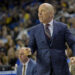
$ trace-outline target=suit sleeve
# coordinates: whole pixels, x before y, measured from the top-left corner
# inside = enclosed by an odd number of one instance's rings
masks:
[[[71,33],[68,28],[66,24],[65,26],[65,30],[64,28],[65,32],[65,40],[68,44],[71,49],[72,49],[73,55],[74,57],[75,55],[75,38]]]
[[[34,31],[30,30],[32,31],[29,31],[30,35],[29,36],[29,40],[28,47],[31,48],[32,55],[35,51],[36,49],[36,41],[34,35]]]

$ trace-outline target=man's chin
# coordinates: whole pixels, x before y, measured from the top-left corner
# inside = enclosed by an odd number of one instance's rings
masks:
[[[40,20],[41,23],[44,23],[44,21]]]

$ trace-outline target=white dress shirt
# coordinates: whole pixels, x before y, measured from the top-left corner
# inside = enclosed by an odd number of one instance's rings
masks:
[[[47,24],[50,24],[49,29],[52,37],[53,31],[53,19]],[[44,25],[45,27],[45,24]]]
[[[23,67],[25,64],[25,75],[26,75],[26,73],[28,65],[30,58],[24,65],[23,63]],[[22,75],[23,75],[24,66],[22,69]]]

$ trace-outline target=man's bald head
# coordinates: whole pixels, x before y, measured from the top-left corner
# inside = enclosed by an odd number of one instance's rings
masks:
[[[38,10],[38,14],[40,22],[45,23],[45,24],[49,22],[53,19],[54,15],[54,8],[51,4],[47,3],[44,3],[40,5]]]
[[[54,8],[51,4],[47,3],[44,3],[39,6],[39,11],[40,9],[47,12],[48,10],[48,12],[52,12],[54,15]]]

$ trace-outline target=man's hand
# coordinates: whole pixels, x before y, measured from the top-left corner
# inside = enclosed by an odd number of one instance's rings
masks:
[[[24,51],[26,55],[31,55],[31,49],[26,47],[26,48],[23,49],[26,51]]]
[[[27,47],[23,47],[19,49],[20,54],[22,51],[26,56],[31,55],[31,49]]]
[[[71,64],[75,64],[75,57],[72,57],[70,58]]]

